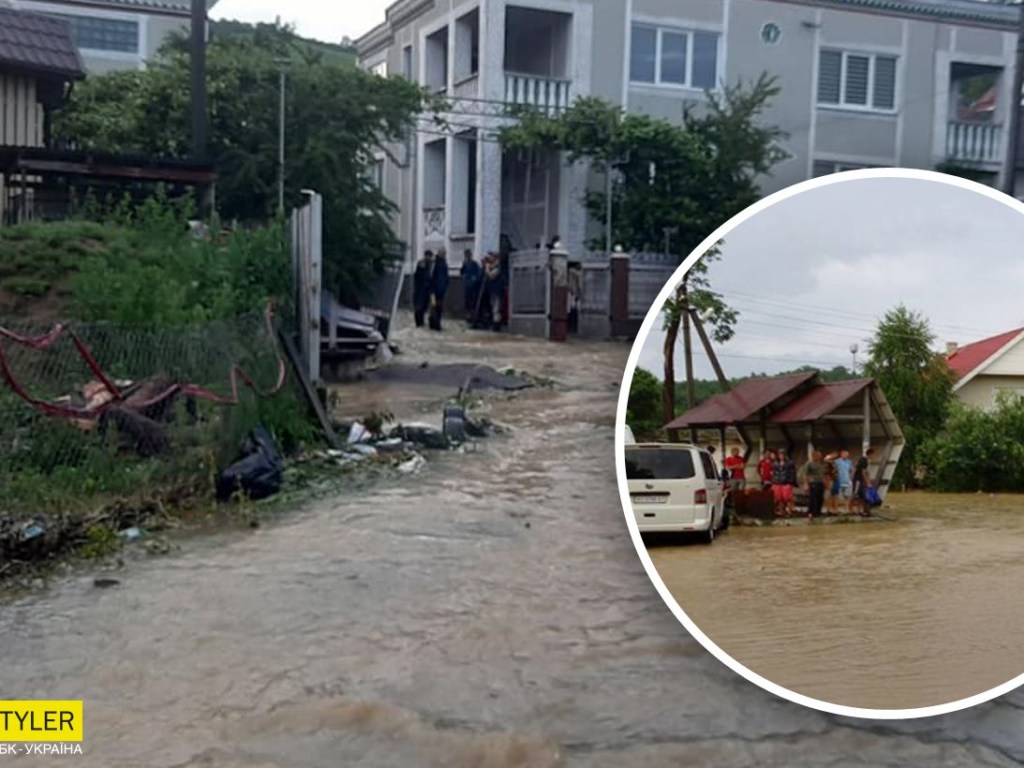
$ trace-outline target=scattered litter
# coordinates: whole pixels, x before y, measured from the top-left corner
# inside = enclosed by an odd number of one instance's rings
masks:
[[[170,553],[172,548],[168,542],[160,539],[153,539],[145,542],[144,546],[147,552],[152,555],[165,555]]]
[[[391,435],[396,436],[407,442],[413,443],[422,447],[435,450],[447,450],[450,446],[450,442],[443,432],[432,426],[423,424],[397,425]]]
[[[375,444],[377,451],[381,453],[396,453],[401,451],[405,445],[404,441],[399,437],[394,437],[383,440]]]
[[[355,453],[365,457],[372,457],[377,455],[378,451],[374,446],[365,444],[357,444],[352,446],[352,448]]]
[[[96,578],[93,583],[95,587],[100,588],[108,588],[116,586],[120,584],[120,581],[116,579],[106,578]]]
[[[465,411],[461,406],[455,405],[445,406],[443,418],[443,435],[451,442],[458,444],[464,443],[466,439],[465,416]]]
[[[143,531],[137,527],[130,527],[130,528],[123,530],[118,533],[118,536],[127,541],[135,541],[143,537]]]
[[[21,533],[21,539],[23,542],[32,540],[41,536],[45,533],[45,529],[41,523],[36,520],[25,525]]]
[[[255,428],[243,447],[243,458],[224,470],[217,482],[217,492],[219,500],[226,501],[240,491],[250,499],[257,500],[271,496],[280,491],[283,480],[283,460],[271,436],[264,426]]]
[[[331,458],[335,459],[342,458],[346,455],[346,452],[341,450],[335,449],[329,449],[322,455],[326,458]]]
[[[351,445],[368,441],[372,436],[369,430],[362,424],[358,422],[356,422],[351,425],[348,437],[348,443]]]
[[[396,467],[400,473],[409,475],[416,474],[425,466],[426,462],[423,456],[417,455]]]

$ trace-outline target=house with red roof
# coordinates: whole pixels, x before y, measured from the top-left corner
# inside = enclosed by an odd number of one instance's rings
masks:
[[[956,378],[954,394],[964,404],[984,410],[992,409],[1001,393],[1008,392],[1024,395],[1024,327],[1022,327],[960,347],[952,343],[948,345],[946,359]]]

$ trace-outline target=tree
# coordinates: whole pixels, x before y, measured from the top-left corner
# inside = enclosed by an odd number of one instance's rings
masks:
[[[940,433],[950,409],[954,376],[944,357],[932,350],[935,337],[926,318],[900,305],[885,314],[878,325],[870,345],[868,361],[865,366],[865,374],[875,379],[889,402],[906,438],[906,444],[895,482],[911,482],[916,477],[918,468],[917,453],[922,443]]]
[[[774,79],[763,75],[749,87],[740,84],[708,94],[705,103],[685,106],[680,125],[642,114],[624,112],[619,106],[594,98],[582,99],[556,117],[529,110],[517,110],[518,122],[502,130],[499,137],[506,147],[525,149],[542,148],[563,151],[571,163],[585,162],[605,174],[611,174],[612,242],[635,251],[661,251],[669,231],[668,250],[681,260],[701,244],[708,235],[761,196],[755,180],[787,156],[777,143],[785,136],[777,127],[759,125],[759,117],[779,91]],[[703,257],[689,272],[665,310],[666,326],[665,365],[663,384],[663,417],[666,422],[675,417],[675,385],[674,350],[683,318],[691,310],[702,314],[714,340],[722,343],[731,338],[737,314],[709,287],[707,265],[719,256],[716,248]],[[608,210],[608,191],[596,189],[587,192],[584,201],[593,221],[603,224]],[[602,248],[605,236],[600,235],[591,245]]]
[[[211,156],[220,173],[216,191],[217,211],[223,219],[257,223],[274,216],[277,205],[279,118],[279,57],[287,57],[286,201],[289,206],[300,204],[302,188],[316,189],[324,197],[324,284],[342,295],[366,281],[398,245],[389,223],[396,211],[370,177],[375,153],[386,153],[391,143],[403,141],[421,110],[435,106],[428,94],[405,80],[378,78],[323,54],[285,28],[262,25],[245,36],[236,29],[210,40],[207,58]],[[143,71],[118,72],[91,78],[76,88],[70,104],[61,112],[55,126],[58,136],[85,149],[171,158],[188,158],[190,151],[189,53],[185,37],[173,38]]]
[[[942,433],[931,438],[922,445],[920,452],[920,463],[926,470],[926,479],[929,485],[940,491],[963,492],[1019,492],[1024,490],[1024,398],[1004,392],[994,411],[987,412],[954,402],[948,420]]]
[[[631,382],[627,408],[627,422],[639,440],[654,438],[660,434],[664,423],[661,417],[660,397],[661,383],[653,374],[643,368],[637,368]]]

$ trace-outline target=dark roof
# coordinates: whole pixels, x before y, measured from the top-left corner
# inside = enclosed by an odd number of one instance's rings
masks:
[[[1024,328],[1019,328],[1014,330],[972,343],[959,348],[955,353],[947,357],[948,364],[959,379],[969,375],[987,360],[1024,332]]]
[[[84,66],[73,39],[70,24],[65,20],[41,14],[0,7],[0,69],[14,70],[34,74],[48,74],[70,79],[81,79],[85,77]]]
[[[73,177],[192,184],[209,184],[217,178],[215,165],[186,160],[90,152],[18,147],[0,147],[0,173],[26,172],[40,176],[69,176]]]
[[[788,424],[815,421],[832,412],[873,384],[873,379],[859,379],[818,385],[801,397],[770,417],[768,422],[778,424]]]
[[[729,392],[717,395],[683,414],[666,426],[666,429],[680,429],[686,427],[732,424],[747,420],[775,401],[818,376],[816,370],[802,373],[770,378],[756,378],[742,382]]]
[[[1019,6],[979,0],[794,0],[806,4],[852,10],[863,10],[869,12],[894,14],[957,23],[976,24],[1004,28],[1010,31],[1015,30],[1019,17]]]

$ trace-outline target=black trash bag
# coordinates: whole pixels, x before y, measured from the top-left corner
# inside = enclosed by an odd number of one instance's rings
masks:
[[[252,500],[260,500],[278,493],[282,488],[284,462],[270,434],[264,426],[257,426],[243,444],[243,457],[222,472],[217,483],[217,496],[222,501],[230,500],[239,491]]]

